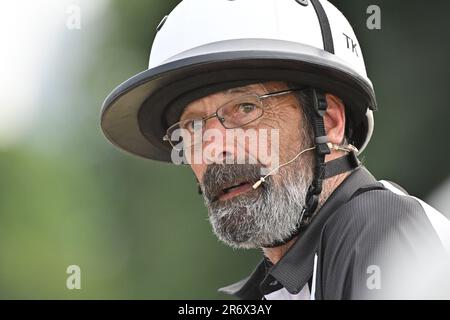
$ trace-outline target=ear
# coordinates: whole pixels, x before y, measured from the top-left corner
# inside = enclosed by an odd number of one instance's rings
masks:
[[[329,142],[336,144],[341,144],[344,138],[345,134],[346,119],[345,118],[345,107],[343,102],[337,97],[331,94],[326,94],[327,103],[328,105],[326,113],[324,117],[324,122]]]

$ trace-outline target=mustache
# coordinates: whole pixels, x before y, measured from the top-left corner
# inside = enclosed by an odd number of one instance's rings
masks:
[[[220,194],[221,194],[229,188],[242,184],[247,183],[253,184],[261,178],[261,174],[263,167],[261,164],[212,164],[208,165],[204,175],[201,187],[205,198],[211,203],[217,201]]]

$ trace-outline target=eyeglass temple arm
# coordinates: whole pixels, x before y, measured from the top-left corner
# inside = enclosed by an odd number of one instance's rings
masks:
[[[265,94],[265,95],[260,96],[260,98],[264,98],[273,97],[279,96],[287,94],[294,92],[305,90],[307,88],[293,88],[295,89],[290,89],[277,92]]]

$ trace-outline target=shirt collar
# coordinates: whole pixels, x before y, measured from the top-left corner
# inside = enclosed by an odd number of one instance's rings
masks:
[[[377,183],[377,181],[364,166],[360,166],[351,173],[336,189],[320,209],[316,216],[306,230],[301,234],[293,245],[277,264],[273,265],[265,258],[260,262],[250,276],[238,282],[223,288],[219,289],[219,292],[235,296],[242,299],[261,299],[264,295],[284,287],[292,294],[297,294],[306,284],[312,276],[313,270],[314,257],[323,227],[328,218],[342,205],[348,201],[357,190],[366,185]]]

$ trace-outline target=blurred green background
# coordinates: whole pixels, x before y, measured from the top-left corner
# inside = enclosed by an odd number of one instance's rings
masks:
[[[195,182],[188,168],[170,166],[136,158],[116,150],[102,135],[99,128],[99,111],[103,100],[114,87],[131,76],[145,69],[158,22],[180,1],[144,0],[46,1],[1,1],[0,27],[2,39],[0,60],[2,64],[0,112],[0,299],[80,299],[205,299],[226,298],[215,289],[246,276],[260,259],[260,252],[232,250],[218,242],[212,233],[201,197],[197,195]],[[365,1],[331,0],[347,16],[353,25],[363,48],[369,74],[376,88],[379,104],[374,137],[363,157],[368,168],[379,178],[395,180],[413,194],[430,200],[447,213],[450,150],[448,141],[450,113],[447,100],[449,79],[450,26],[448,1]],[[366,9],[371,4],[378,4],[382,11],[382,30],[374,31],[366,29]],[[67,290],[66,285],[66,267],[73,264],[81,266],[81,290]],[[69,30],[66,25],[73,4],[81,10],[81,29]]]

